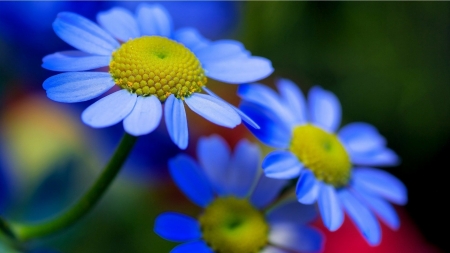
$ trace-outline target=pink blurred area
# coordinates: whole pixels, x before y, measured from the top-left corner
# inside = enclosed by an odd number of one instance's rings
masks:
[[[325,228],[320,220],[317,221],[313,224],[320,229],[325,234],[325,247],[323,253],[444,253],[436,247],[428,243],[414,223],[403,208],[397,207],[396,209],[401,221],[401,227],[396,231],[391,229],[381,222],[380,223],[382,230],[382,240],[380,245],[373,247],[367,243],[357,228],[348,216],[345,217],[344,223],[341,228],[334,232],[330,232]]]

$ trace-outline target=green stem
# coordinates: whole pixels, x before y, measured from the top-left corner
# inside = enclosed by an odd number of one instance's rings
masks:
[[[69,209],[60,215],[54,218],[39,224],[24,224],[16,223],[4,224],[2,231],[11,231],[13,236],[12,237],[20,241],[25,241],[30,239],[42,237],[54,233],[71,225],[90,211],[99,200],[120,170],[135,142],[137,138],[125,133],[120,143],[111,159],[95,183],[82,198]]]

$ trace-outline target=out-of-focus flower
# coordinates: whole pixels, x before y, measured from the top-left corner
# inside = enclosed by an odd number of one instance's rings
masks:
[[[215,124],[231,128],[241,123],[240,111],[214,95],[205,87],[208,77],[221,81],[234,84],[256,81],[270,75],[273,70],[269,60],[258,57],[254,57],[237,41],[226,40],[211,42],[200,35],[195,29],[189,28],[173,31],[171,18],[164,8],[159,5],[143,5],[138,6],[136,16],[122,8],[115,8],[98,14],[97,19],[103,29],[92,22],[74,13],[60,13],[53,24],[54,30],[59,37],[80,51],[65,51],[46,56],[43,60],[43,67],[55,71],[69,71],[49,78],[42,84],[49,98],[56,101],[69,103],[85,101],[98,97],[116,85],[122,89],[101,99],[86,109],[82,115],[83,122],[93,127],[107,127],[123,121],[125,131],[136,136],[150,133],[159,125],[162,115],[162,103],[164,103],[165,120],[171,139],[182,149],[186,148],[188,143],[188,133],[186,115],[183,101],[194,111]],[[109,66],[109,72],[77,72],[99,68]],[[201,94],[203,89],[212,95]],[[243,119],[252,122],[243,115]]]
[[[395,211],[388,201],[402,205],[407,202],[407,192],[403,183],[385,171],[372,168],[370,166],[386,166],[398,164],[399,159],[395,153],[386,147],[386,141],[373,126],[366,123],[350,123],[335,133],[341,122],[341,107],[336,95],[317,86],[309,90],[307,107],[303,94],[293,82],[282,78],[277,83],[280,96],[269,88],[259,84],[251,84],[240,86],[238,92],[243,101],[239,108],[260,125],[261,129],[249,129],[263,142],[278,149],[267,155],[262,164],[266,176],[273,178],[288,179],[299,177],[296,190],[297,199],[300,203],[307,204],[317,203],[325,226],[332,231],[337,230],[344,221],[344,209],[370,244],[375,246],[381,242],[381,229],[375,215],[379,216],[392,229],[399,228],[399,219]]]
[[[267,206],[274,201],[285,184],[285,180],[270,179],[258,173],[260,154],[259,147],[243,139],[238,143],[232,155],[229,147],[221,137],[214,135],[208,138],[200,138],[197,152],[199,163],[189,156],[181,154],[169,161],[169,166],[172,177],[178,186],[190,200],[205,209],[197,220],[183,214],[168,212],[157,217],[154,230],[159,235],[168,240],[184,243],[172,249],[172,253],[205,252],[262,252],[266,253],[305,252],[315,252],[321,250],[323,240],[321,234],[316,230],[305,225],[316,216],[315,207],[300,204],[295,201],[284,201],[267,211]]]

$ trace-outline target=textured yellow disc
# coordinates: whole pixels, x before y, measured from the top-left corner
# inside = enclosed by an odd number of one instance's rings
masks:
[[[227,253],[255,253],[260,252],[263,247],[267,244],[269,227],[265,220],[264,215],[256,209],[245,199],[239,199],[232,197],[227,197],[223,198],[219,198],[214,201],[206,208],[204,212],[199,218],[201,228],[204,241],[212,248],[214,252]]]
[[[116,84],[122,88],[141,96],[146,96],[155,95],[163,102],[170,94],[174,94],[178,98],[182,99],[189,96],[195,92],[200,92],[202,87],[206,84],[207,80],[200,62],[192,52],[183,45],[167,38],[158,36],[145,36],[135,39],[129,40],[113,53],[110,65],[110,72]]]
[[[336,135],[327,132],[318,127],[308,124],[295,127],[293,131],[293,135],[291,144],[290,151],[295,154],[302,163],[314,173],[316,178],[336,187],[340,187],[346,185],[350,177],[351,163],[348,155],[344,147],[339,140]]]

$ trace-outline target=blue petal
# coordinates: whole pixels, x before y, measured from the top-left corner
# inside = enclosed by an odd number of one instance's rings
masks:
[[[296,191],[297,198],[300,203],[305,204],[311,204],[315,203],[318,197],[320,187],[313,173],[309,170],[306,169],[301,172],[300,177],[297,184]]]
[[[49,98],[55,101],[69,103],[86,101],[98,97],[114,86],[114,82],[109,73],[99,72],[74,72],[70,73],[63,73],[56,75],[50,77],[43,82],[43,87],[46,91]]]
[[[237,112],[243,121],[254,128],[259,129],[261,128],[247,115],[239,109],[233,105],[231,104],[227,104],[231,107]],[[210,95],[220,100],[224,100],[218,96],[213,92],[206,87],[205,86],[201,88]]]
[[[323,183],[321,183],[319,194],[318,203],[320,213],[324,224],[330,231],[334,231],[338,229],[342,225],[344,218],[344,214],[341,205],[334,187]]]
[[[394,203],[402,205],[406,204],[407,200],[407,190],[404,184],[399,180],[390,174],[384,171],[376,169],[370,168],[354,168],[352,178],[352,183],[356,186],[366,190],[366,192],[382,197]]]
[[[212,96],[198,93],[193,93],[190,97],[185,99],[186,104],[195,112],[206,119],[218,125],[230,128],[234,128],[236,126],[241,123],[241,118],[234,109],[230,107],[227,103]]]
[[[270,246],[267,246],[258,253],[290,253],[287,251],[283,250],[283,249],[272,246],[268,245]]]
[[[156,96],[152,96],[148,97],[138,97],[135,105],[131,113],[125,118],[123,122],[125,131],[130,134],[136,136],[144,135],[149,133],[153,131],[159,124],[161,120],[162,114],[162,108],[161,103]]]
[[[305,98],[302,92],[297,85],[290,80],[286,79],[279,79],[276,84],[279,91],[282,99],[288,109],[290,109],[292,117],[295,117],[295,122],[298,124],[303,124],[307,122],[308,118]]]
[[[313,221],[317,217],[317,213],[314,205],[305,205],[301,204],[294,200],[288,200],[290,201],[285,201],[279,204],[272,210],[267,213],[267,219],[270,224],[283,223],[290,223],[299,225],[308,223]]]
[[[362,189],[358,189],[357,187],[353,187],[357,192],[359,196],[364,202],[367,205],[392,229],[397,230],[400,225],[400,220],[394,208],[386,201],[379,197],[367,193]]]
[[[238,114],[245,123],[249,126],[256,129],[260,129],[259,125],[252,119],[246,114],[238,108],[232,105],[230,105]]]
[[[122,89],[99,100],[93,104],[83,111],[82,116],[82,121],[86,124],[90,126],[95,128],[99,128],[111,126],[119,122],[125,118],[132,110],[136,102],[137,96],[131,93],[127,90]]]
[[[111,55],[114,50],[120,46],[119,43],[106,32],[88,19],[74,13],[66,12],[60,12],[53,24],[53,28],[56,34],[63,40],[70,45],[84,52],[92,54],[103,55]]]
[[[239,197],[246,197],[253,184],[257,174],[260,155],[258,146],[252,144],[245,140],[241,140],[237,145],[234,153],[232,157],[230,157],[230,149],[224,139],[217,135],[212,135],[210,138],[202,137],[199,141],[197,148],[197,153],[200,162],[205,170],[205,172],[217,193],[220,195],[233,195]]]
[[[173,249],[170,253],[214,253],[206,244],[205,242],[201,241],[195,241],[193,242],[185,243],[178,246]]]
[[[116,7],[107,11],[99,12],[97,15],[97,22],[107,31],[117,39],[121,41],[125,42],[132,38],[136,38],[140,36],[140,32],[136,21],[132,13],[126,9],[120,7]]]
[[[238,90],[238,94],[241,98],[247,102],[251,102],[268,110],[272,113],[276,115],[287,125],[291,127],[300,123],[296,118],[295,114],[285,105],[281,99],[281,97],[276,94],[275,91],[264,85],[258,84],[244,84],[239,86]]]
[[[262,107],[255,104],[243,101],[238,108],[249,117],[260,127],[259,129],[252,127],[248,128],[257,138],[265,144],[273,147],[280,148],[286,148],[289,146],[291,139],[291,130],[289,126],[281,121],[278,116]]]
[[[288,180],[278,179],[269,178],[262,174],[250,198],[250,202],[257,208],[262,208],[273,202],[280,192],[288,182]]]
[[[278,224],[272,224],[271,229],[269,233],[269,240],[270,244],[278,246],[287,249],[291,251],[300,252],[318,252],[322,250],[324,243],[323,244],[324,239],[321,233],[315,229],[304,226],[286,223],[280,223]]]
[[[258,146],[244,139],[243,138],[236,146],[232,157],[230,162],[230,166],[227,172],[226,178],[222,179],[227,181],[227,185],[226,189],[228,194],[241,198],[248,196],[250,190],[253,186],[257,178],[259,166],[260,156],[260,150]]]
[[[203,65],[223,61],[241,59],[245,59],[250,56],[250,52],[247,51],[241,43],[236,41],[230,40],[220,40],[222,41],[217,41],[210,43],[205,47],[202,48],[195,51],[195,54],[199,60]]]
[[[225,192],[225,188],[227,183],[225,177],[229,166],[230,160],[230,148],[224,139],[218,135],[212,135],[208,137],[200,137],[197,147],[197,155],[199,162],[204,170],[216,192],[220,195],[223,195]]]
[[[212,190],[206,176],[196,162],[190,157],[183,154],[181,154],[169,160],[169,170],[173,179],[177,185],[190,200],[196,204],[202,207],[206,207],[214,198]]]
[[[171,37],[172,29],[172,25],[173,26],[171,17],[165,8],[159,4],[141,4],[137,9],[137,18],[139,27],[141,32],[141,36],[148,35],[148,36],[155,35],[166,37]]]
[[[309,112],[310,119],[312,123],[323,128],[331,133],[336,131],[340,124],[341,118],[341,106],[337,97],[331,92],[325,90],[318,86],[315,86],[310,89],[308,96]]]
[[[364,153],[384,148],[386,144],[386,140],[380,135],[375,127],[369,124],[365,123],[355,122],[357,123],[352,123],[345,126],[339,131],[338,136],[345,146],[347,150],[350,154],[351,157],[353,153]]]
[[[303,167],[303,165],[298,159],[295,155],[288,151],[273,151],[267,155],[262,164],[262,167],[266,176],[269,177],[279,179],[291,179],[299,176],[300,172]]]
[[[42,67],[49,70],[58,71],[81,71],[94,69],[102,67],[108,66],[112,56],[103,56],[87,54],[87,53],[79,51],[62,51],[44,57]]]
[[[234,84],[240,84],[245,83],[254,82],[267,77],[273,72],[273,69],[270,61],[264,58],[260,57],[248,57],[250,58],[228,60],[224,61],[210,62],[205,64],[202,61],[202,65],[204,64],[204,68],[208,77],[227,83]]]
[[[164,107],[165,120],[169,135],[174,143],[181,149],[186,149],[188,142],[188,129],[186,115],[184,106],[182,101],[178,99],[172,94],[167,99],[165,102]]]
[[[174,35],[174,40],[178,41],[195,53],[196,51],[201,49],[205,47],[210,43],[209,40],[205,39],[196,29],[192,28],[184,28],[177,30]]]
[[[201,235],[200,225],[197,220],[185,215],[177,213],[170,212],[166,212],[158,216],[155,221],[154,229],[155,233],[167,240],[177,242],[181,242],[199,239]]]
[[[342,189],[339,193],[339,197],[345,209],[348,214],[370,245],[374,246],[378,245],[381,241],[381,230],[375,216],[371,213],[369,209],[365,206],[357,199],[346,189]]]
[[[400,159],[395,152],[390,149],[386,148],[382,148],[384,149],[380,149],[369,152],[363,153],[358,153],[354,152],[350,153],[352,163],[363,166],[394,166],[399,164],[400,163]]]

